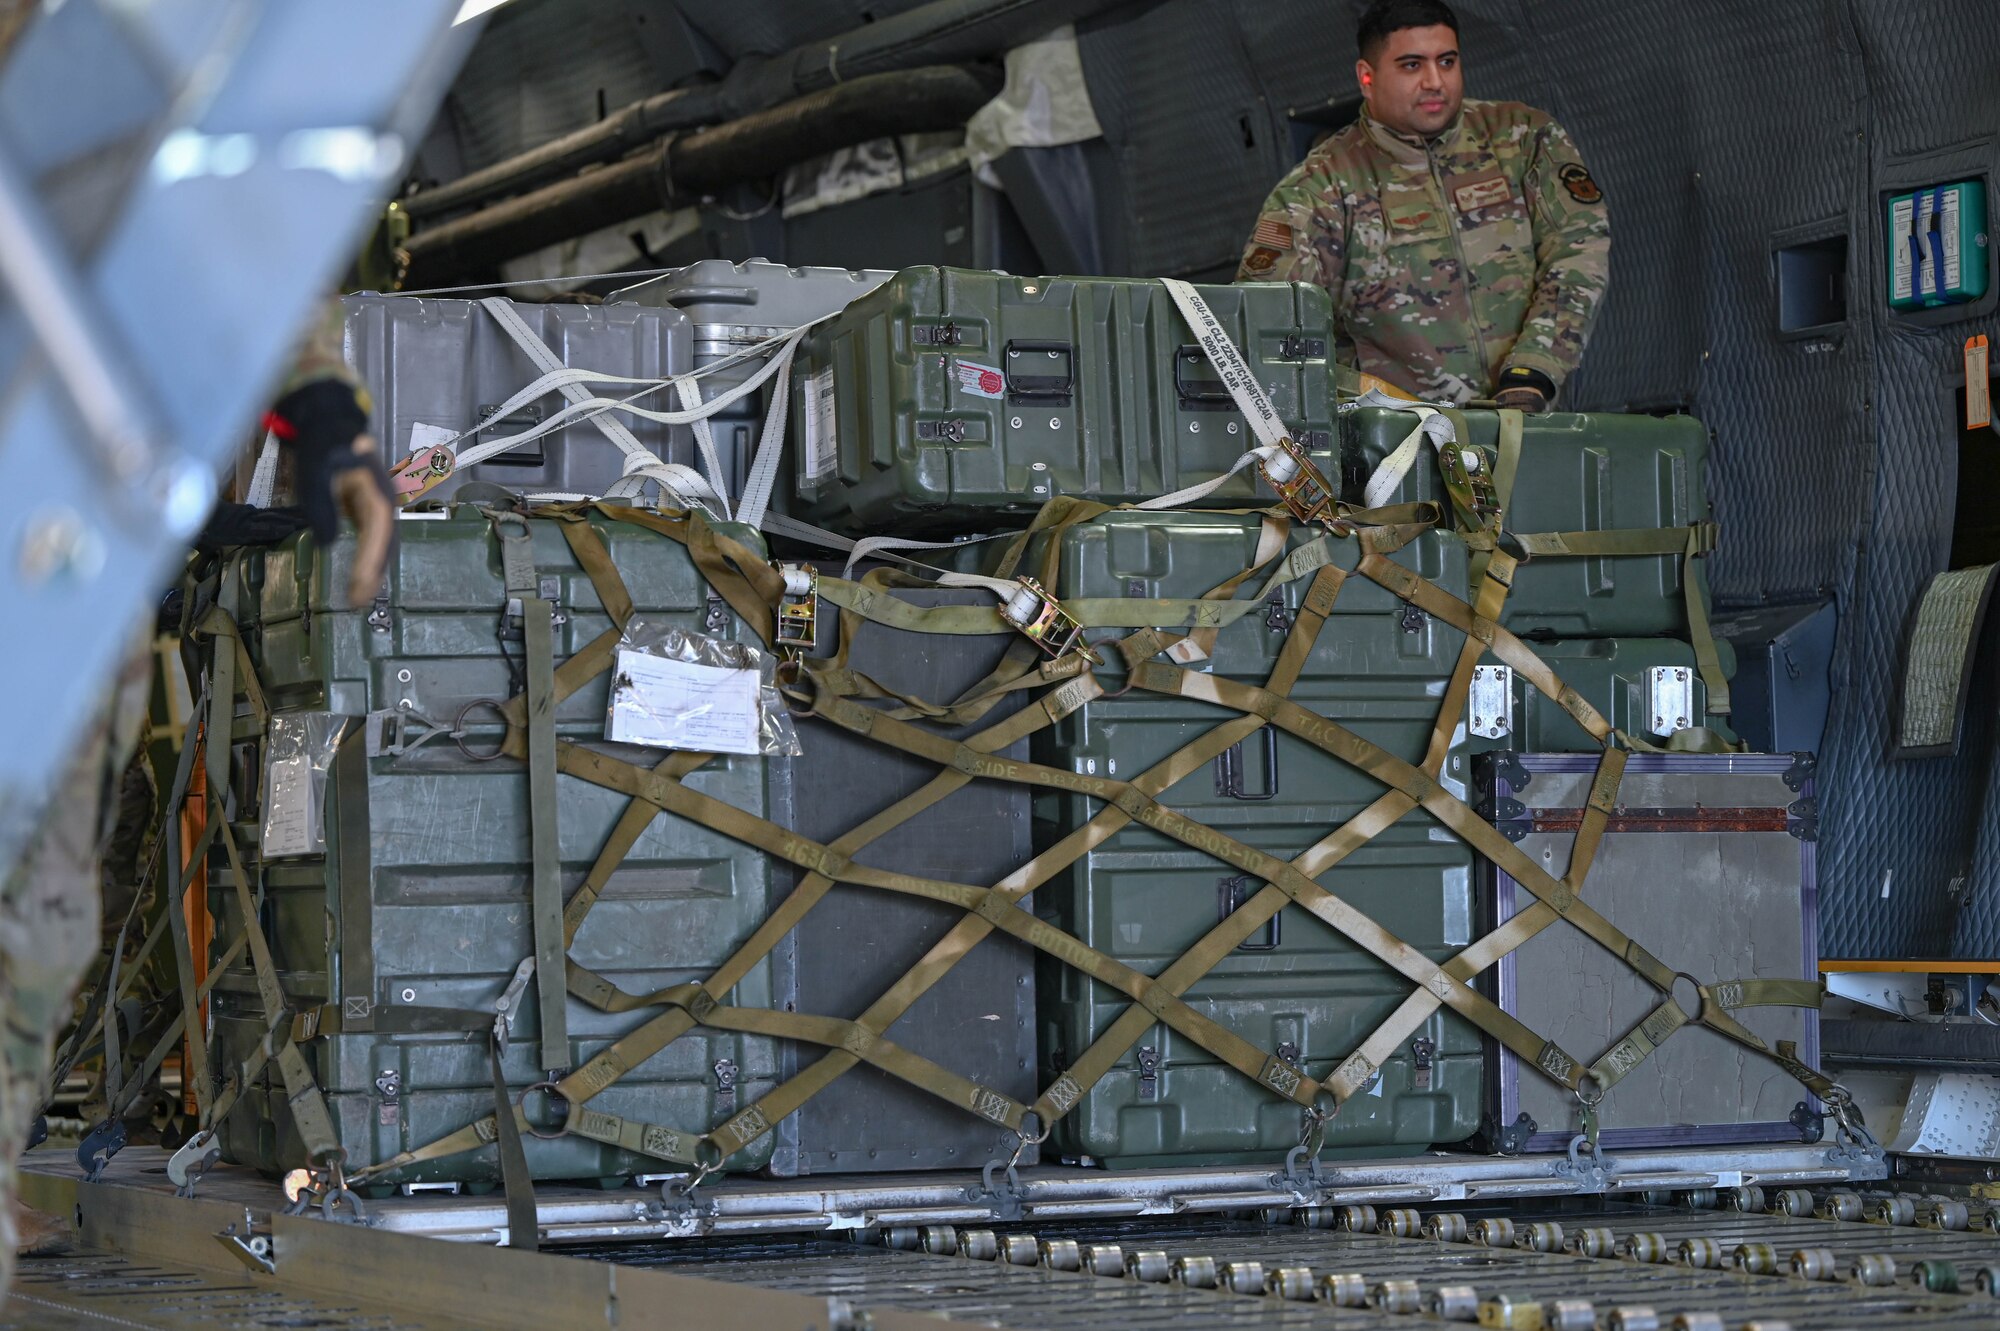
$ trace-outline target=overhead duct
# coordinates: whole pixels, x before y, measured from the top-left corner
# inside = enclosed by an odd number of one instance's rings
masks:
[[[465,209],[623,156],[667,134],[736,120],[773,108],[795,97],[878,74],[989,58],[1053,29],[1135,1],[1131,0],[936,0],[930,3],[838,36],[771,57],[747,57],[716,84],[664,93],[624,107],[603,120],[524,153],[403,200],[403,209],[416,220]]]
[[[937,67],[882,74],[847,82],[712,129],[662,140],[650,150],[424,231],[411,238],[404,247],[407,284],[418,287],[481,271],[554,242],[686,203],[737,182],[773,176],[795,163],[876,138],[957,128],[1000,90],[1000,74],[955,67]]]

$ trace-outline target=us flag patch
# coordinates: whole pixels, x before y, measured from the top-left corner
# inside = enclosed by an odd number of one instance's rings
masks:
[[[1294,246],[1293,232],[1289,223],[1278,218],[1264,217],[1259,220],[1253,232],[1252,239],[1254,244],[1282,250],[1291,250]]]

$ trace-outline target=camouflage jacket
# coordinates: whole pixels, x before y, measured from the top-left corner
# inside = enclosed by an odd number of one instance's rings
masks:
[[[1323,285],[1334,298],[1342,359],[1420,396],[1459,401],[1490,397],[1501,371],[1518,366],[1538,370],[1560,386],[1581,357],[1608,276],[1609,226],[1603,197],[1566,132],[1546,114],[1518,103],[1466,100],[1459,120],[1429,144],[1391,131],[1367,115],[1327,140],[1277,186],[1265,203],[1237,273],[1237,281],[1300,281]]]

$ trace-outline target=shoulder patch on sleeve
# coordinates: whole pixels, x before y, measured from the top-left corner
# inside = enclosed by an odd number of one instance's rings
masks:
[[[1241,267],[1244,273],[1254,277],[1263,275],[1273,270],[1279,257],[1279,251],[1268,246],[1260,245],[1255,248],[1243,259]]]
[[[1276,251],[1288,251],[1294,248],[1294,237],[1292,227],[1286,219],[1273,216],[1266,216],[1259,219],[1251,238],[1254,245]]]
[[[1572,198],[1580,204],[1595,205],[1604,201],[1604,194],[1585,166],[1579,163],[1570,163],[1563,166],[1558,173],[1558,179]]]

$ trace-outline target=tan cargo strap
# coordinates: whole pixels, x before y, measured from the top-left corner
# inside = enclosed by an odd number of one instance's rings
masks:
[[[1071,1110],[1157,1022],[1152,1011],[1140,1003],[1129,1006],[1079,1055],[1053,1079],[1034,1105],[1038,1117],[1047,1125]],[[1291,900],[1281,889],[1268,883],[1157,976],[1156,983],[1167,992],[1180,995]],[[1321,567],[1308,590],[1266,683],[1273,691],[1288,691],[1296,682],[1322,630],[1347,575],[1339,568]],[[1166,789],[1155,774],[1164,766],[1189,759],[1199,766],[1250,734],[1259,724],[1246,719],[1223,723],[1155,768],[1135,779],[1134,784],[1150,790]],[[1159,633],[1135,634],[1121,642],[1130,666],[1158,653]],[[1130,818],[1115,805],[1107,805],[1091,823],[1115,817],[1121,827]]]
[[[1263,1055],[1238,1036],[1183,1004],[1150,993],[1151,979],[1093,951],[988,889],[857,865],[825,846],[727,804],[588,749],[563,745],[563,771],[582,779],[658,801],[671,812],[840,881],[901,892],[960,906],[1145,1002],[1159,1004],[1161,1018],[1221,1057],[1261,1064]],[[1075,774],[987,756],[954,741],[942,740],[845,700],[822,699],[822,714],[859,734],[872,735],[916,755],[930,757],[944,749],[944,764],[975,777],[985,776],[1082,791],[1115,789],[1126,784],[1083,777],[1071,785],[1064,782]],[[1138,818],[1165,830],[1187,821],[1135,794]],[[1242,846],[1246,869],[1260,854]]]
[[[1673,1013],[1657,1012],[1612,1050],[1618,1075],[1624,1075],[1686,1018],[1671,1000],[1676,974],[1578,896],[1573,885],[1553,879],[1502,834],[1426,774],[1338,725],[1257,687],[1150,663],[1134,673],[1134,687],[1196,698],[1259,715],[1415,799],[1445,827],[1505,871],[1529,893],[1625,963],[1668,998]],[[1699,1020],[1722,1035],[1761,1052],[1769,1052],[1762,1040],[1735,1021],[1721,1005],[1704,1004]],[[1575,1088],[1577,1068],[1573,1060],[1553,1046],[1528,1054],[1545,1072]],[[1615,790],[1615,775],[1601,771],[1593,791],[1592,810],[1601,816],[1607,805],[1605,786]],[[1553,697],[1574,697],[1574,692],[1555,680],[1543,690]],[[1371,553],[1363,559],[1362,572],[1369,572],[1380,559]],[[1508,1038],[1474,1017],[1495,1038]]]
[[[1690,638],[1696,654],[1698,669],[1708,694],[1707,713],[1726,717],[1731,711],[1729,679],[1722,668],[1707,609],[1707,590],[1704,557],[1717,547],[1720,526],[1712,520],[1702,520],[1680,528],[1626,529],[1509,535],[1509,539],[1530,557],[1609,557],[1647,555],[1682,555],[1682,586]]]
[[[1604,557],[1658,555],[1683,555],[1682,583],[1690,637],[1708,696],[1708,714],[1727,717],[1731,710],[1729,679],[1721,666],[1708,615],[1705,566],[1699,561],[1717,547],[1720,527],[1711,518],[1675,528],[1646,528],[1524,534],[1510,531],[1500,538],[1528,557]],[[1493,469],[1494,495],[1502,517],[1510,504],[1524,438],[1524,417],[1518,410],[1499,409],[1497,459]],[[1463,523],[1469,497],[1453,487],[1453,473],[1440,458],[1441,474]],[[1460,441],[1470,437],[1463,414],[1448,410],[1443,413],[1454,422]],[[1483,572],[1484,550],[1473,556],[1472,581],[1476,587]]]
[[[1512,493],[1518,473],[1524,435],[1524,414],[1518,410],[1503,409],[1498,414],[1497,456],[1494,467],[1494,494],[1503,527],[1506,514],[1511,505]],[[1475,598],[1485,576],[1491,556],[1490,551],[1480,550],[1472,554],[1469,579]]]
[[[197,630],[230,641],[236,686],[241,688],[260,726],[268,730],[270,709],[239,629],[232,615],[218,606],[211,606],[197,624]]]
[[[1326,894],[1309,877],[1325,870],[1307,863],[1286,866],[1159,807],[1151,797],[1264,723],[1260,710],[1219,727],[1130,784],[993,759],[987,754],[1011,741],[987,745],[987,734],[961,745],[904,724],[902,720],[848,701],[848,696],[892,697],[887,692],[850,694],[849,689],[865,689],[864,678],[837,665],[824,677],[809,667],[814,711],[831,721],[947,767],[928,787],[863,826],[876,829],[856,842],[844,837],[827,847],[808,842],[753,816],[680,787],[671,758],[652,774],[569,744],[561,747],[562,770],[645,800],[626,812],[637,824],[625,846],[635,840],[656,805],[715,827],[719,819],[737,824],[719,829],[757,845],[771,839],[773,852],[815,871],[806,881],[820,880],[817,893],[795,892],[749,943],[703,986],[684,986],[642,999],[623,994],[575,965],[568,967],[572,988],[589,1001],[646,1006],[652,998],[675,1005],[581,1067],[557,1090],[579,1108],[571,1112],[572,1129],[627,1145],[638,1140],[677,1148],[663,1157],[706,1166],[764,1134],[770,1126],[864,1057],[848,1046],[856,1042],[902,1069],[891,1073],[980,1113],[967,1099],[987,1090],[921,1060],[909,1061],[892,1045],[884,1046],[879,1034],[992,927],[1001,927],[1138,999],[1106,1036],[1136,1023],[1135,1041],[1153,1021],[1164,1020],[1248,1075],[1306,1105],[1313,1105],[1319,1086],[1297,1069],[1278,1061],[1219,1027],[1213,1029],[1178,1002],[1178,994],[1209,967],[1196,955],[1154,979],[1139,975],[1019,910],[1011,904],[1129,822],[1137,820],[1266,878],[1276,885],[1262,892],[1276,900],[1264,919],[1290,900]],[[727,992],[792,926],[835,879],[949,901],[970,912],[925,960],[855,1022],[812,1018],[815,1030],[778,1030],[787,1014],[740,1016],[732,1009],[725,1011],[712,995]],[[976,776],[1019,781],[1050,788],[1075,790],[1108,801],[1096,819],[989,890],[858,868],[847,857],[862,844]],[[581,1103],[696,1024],[721,1013],[720,1021],[757,1024],[761,1032],[829,1044],[836,1038],[842,1043],[810,1068],[721,1126],[705,1140],[650,1125],[636,1125],[581,1109]],[[1451,601],[1459,610],[1438,615],[1469,634],[1447,701],[1447,712],[1462,713],[1471,668],[1489,644],[1502,659],[1519,658],[1518,670],[1560,702],[1601,741],[1613,737],[1608,723],[1571,691],[1517,639],[1494,623],[1513,562],[1496,552],[1484,557],[1476,606],[1468,606],[1382,559],[1381,548],[1370,548],[1371,536],[1393,549],[1416,532],[1364,533],[1362,570],[1400,596],[1428,610]],[[1590,810],[1572,856],[1569,887],[1549,879],[1539,885],[1559,902],[1568,891],[1568,912],[1573,917],[1602,919],[1586,906],[1579,911],[1574,898],[1614,798],[1625,754],[1617,747],[1607,748]],[[706,541],[709,557],[696,563],[740,580],[749,596],[758,595],[755,583],[776,581],[777,575],[740,545],[731,559],[705,524],[648,515],[645,525],[688,544],[691,552]],[[1420,802],[1421,784],[1409,780],[1321,844],[1318,860],[1336,862]],[[1588,1074],[1575,1060],[1495,1008],[1479,1014],[1504,1028],[1507,1042],[1564,1083],[1577,1088]],[[1418,953],[1405,971],[1421,984],[1412,1001],[1434,1012],[1439,991],[1454,995],[1454,1006],[1464,1001],[1457,991],[1471,992],[1453,971],[1474,975],[1484,966],[1470,965],[1478,945],[1446,967],[1436,967]],[[1066,501],[1046,507],[1032,530],[1017,538],[1002,561],[1016,567],[1036,531],[1055,533],[1106,510],[1083,501]],[[1045,696],[1056,705],[1016,714],[1040,726],[1102,693],[1093,680],[1077,677]],[[609,661],[601,642],[589,645],[558,672],[558,695],[579,686]],[[1081,1083],[1067,1071],[1034,1106],[1044,1127],[1082,1098]],[[1127,658],[1153,656],[1175,636],[1155,624],[1127,639]],[[1425,765],[1434,772],[1444,759],[1456,721],[1441,715]],[[1558,912],[1539,902],[1481,943],[1496,959],[1518,943],[1494,950],[1490,940],[1512,927],[1517,934],[1538,910],[1551,922]],[[1634,943],[1623,951],[1649,979],[1664,976],[1670,988],[1674,977]],[[1221,926],[1247,936],[1264,922],[1251,916],[1254,899]],[[378,1171],[448,1152],[449,1138],[377,1167]],[[458,1150],[491,1138],[491,1119],[452,1136],[467,1140]],[[1325,609],[1345,574],[1328,566],[1307,597],[1314,599],[1322,583],[1330,584]],[[627,833],[624,819],[598,862],[600,868],[625,853],[615,845]],[[1366,1082],[1364,1077],[1343,1082],[1339,1075],[1324,1089],[1337,1098]],[[1107,1058],[1097,1045],[1086,1054],[1107,1069],[1123,1052],[1122,1046]],[[507,743],[518,754],[522,747],[518,714],[509,712],[515,724]],[[1285,650],[1301,642],[1300,662],[1310,642],[1296,633]],[[1080,1059],[1075,1071],[1094,1081],[1096,1076]],[[1006,1112],[1020,1131],[1020,1117],[1008,1100]],[[1324,736],[1327,723],[1316,717],[1310,728]],[[1322,903],[1301,901],[1324,918]],[[1247,578],[1248,571],[1228,584],[1232,589]],[[1386,946],[1402,946],[1384,932]],[[1303,575],[1303,567],[1292,567],[1291,576]],[[663,1154],[638,1144],[631,1149]],[[1170,671],[1170,667],[1148,666],[1149,671]],[[1417,771],[1403,764],[1405,778]],[[572,939],[579,914],[568,929]],[[1045,552],[1045,569],[1054,562]],[[1538,884],[1524,882],[1532,894]]]
[[[564,948],[558,793],[555,751],[554,602],[540,595],[529,518],[513,511],[488,513],[499,548],[509,611],[518,606],[525,661],[526,765],[531,863],[530,898],[531,930],[537,975],[539,1064],[544,1069],[567,1068],[570,1063],[566,994],[553,978],[561,972]]]
[[[1527,644],[1487,616],[1476,613],[1473,608],[1409,570],[1371,551],[1364,555],[1358,571],[1401,598],[1473,639],[1553,700],[1593,738],[1602,743],[1613,737],[1613,727],[1579,694],[1562,683],[1558,676]]]
[[[208,820],[219,830],[254,969],[256,985],[266,1021],[265,1046],[275,1043],[275,1055],[285,1090],[287,1107],[309,1158],[318,1164],[343,1159],[345,1155],[324,1098],[297,1044],[291,1038],[290,1014],[269,946],[257,922],[261,916],[218,790],[210,790]],[[245,1072],[241,1084],[246,1084],[254,1073]]]
[[[794,1080],[794,1089],[789,1097],[800,1103],[820,1086],[831,1080],[831,1076],[824,1074],[831,1073],[837,1075],[837,1072],[845,1070],[845,1066],[851,1066],[851,1063],[844,1065],[839,1064],[833,1061],[842,1057],[841,1053],[837,1052],[816,1065],[800,1078]],[[572,965],[570,969],[572,983],[587,997],[587,1001],[619,1001],[617,991],[597,977],[593,977],[579,968]],[[470,1146],[478,1144],[485,1134],[478,1132],[473,1129],[469,1129],[462,1133],[453,1135],[460,1139],[460,1143],[453,1143],[448,1140],[439,1143],[435,1143],[430,1147],[425,1149],[426,1156],[433,1152],[440,1154],[449,1152],[441,1148],[449,1146],[455,1149],[465,1149]],[[1061,704],[1056,708],[1046,709],[1046,719],[1053,719],[1063,714],[1076,705],[1080,705],[1087,695],[1078,693],[1074,687],[1068,687],[1057,691],[1058,695],[1066,694],[1071,696],[1069,702]],[[770,924],[775,925],[783,924],[783,928],[772,928],[760,932],[769,934],[771,943],[775,943],[777,937],[781,936],[783,932],[789,929],[790,924],[775,916]],[[810,902],[804,899],[801,891],[796,891],[786,904],[789,908],[794,903],[799,903],[796,908],[801,916]],[[900,1015],[900,1009],[908,1007],[905,1001],[895,1012],[880,1014],[880,1025],[884,1027],[894,1021],[896,1017]],[[398,1167],[402,1164],[409,1162],[410,1152],[394,1161],[386,1162],[377,1169],[384,1169]],[[819,1074],[812,1085],[800,1086],[799,1083],[806,1077],[813,1076]],[[656,1144],[660,1141],[678,1141],[680,1138],[660,1136],[656,1133]],[[1272,1074],[1281,1078],[1290,1075],[1281,1069],[1274,1069]],[[586,1130],[592,1127],[606,1127],[613,1126],[602,1122],[594,1124],[585,1124]],[[923,990],[917,989],[908,995],[908,1001],[913,1001]],[[1216,747],[1218,752],[1230,742],[1235,742],[1231,739]],[[624,1001],[629,1001],[636,1005],[641,1005],[641,1000],[632,999],[628,998]],[[1199,761],[1205,762],[1214,755],[1208,754],[1202,756]],[[964,923],[976,926],[982,922],[975,920],[970,920]],[[924,987],[934,981],[934,976],[922,982]],[[623,1069],[607,1068],[615,1076]],[[775,1111],[776,1107],[769,1104],[768,1096],[765,1105]],[[1224,584],[1229,587],[1242,579],[1232,579],[1231,584]],[[1003,747],[1013,740],[1009,739],[996,747]],[[579,1069],[579,1076],[589,1069],[587,1064],[586,1069]],[[789,915],[791,911],[780,908],[783,914]],[[616,1127],[622,1130],[625,1126],[621,1121]],[[1046,873],[1051,874],[1056,870],[1052,867]],[[617,1062],[626,1063],[625,1058],[620,1058]],[[639,1050],[624,1051],[630,1053],[639,1053]],[[1022,894],[1028,889],[1022,889],[1017,895]],[[770,1120],[771,1115],[766,1115],[766,1122]],[[1078,683],[1088,684],[1088,681],[1078,681]],[[782,1113],[777,1113],[775,1117],[782,1117]],[[486,1125],[474,1125],[476,1129]],[[491,1129],[487,1127],[485,1132],[490,1133]],[[890,810],[889,814],[894,814],[896,810]],[[634,1062],[625,1064],[629,1066],[636,1064]],[[1046,720],[1035,723],[1041,725]],[[887,819],[877,819],[878,823]],[[672,1014],[668,1014],[667,1019],[671,1019]],[[877,1008],[881,1008],[882,1004],[878,1003]],[[1094,685],[1088,686],[1094,691]],[[629,1139],[630,1133],[624,1135]],[[947,945],[952,940],[947,939]],[[674,1037],[670,1034],[668,1040]],[[681,1030],[687,1029],[682,1025]],[[658,1022],[663,1019],[654,1019]],[[672,1034],[677,1035],[678,1030]],[[797,1093],[803,1090],[803,1094]],[[959,1103],[964,1104],[963,1099]],[[906,982],[910,977],[906,977]],[[785,1112],[790,1112],[788,1108]]]
[[[686,1008],[663,1014],[615,1044],[568,1079],[610,1083],[696,1024]],[[831,879],[810,874],[743,947],[709,982],[724,992],[762,959],[831,885]],[[692,1135],[654,1125],[630,1124],[612,1115],[572,1115],[571,1130],[683,1163],[695,1164]],[[587,883],[589,895],[580,892],[565,920],[572,939],[598,890],[651,818],[654,808],[636,804],[625,813]],[[963,785],[968,778],[947,773],[836,844],[844,850],[855,849]],[[474,1147],[492,1139],[496,1124],[489,1119],[371,1168],[370,1175]],[[568,968],[571,985],[585,1001],[619,1004],[621,1010],[657,1004],[619,994],[613,986],[572,963]],[[980,739],[1005,748],[1051,717],[1047,709],[1035,709]],[[621,580],[608,560],[593,559],[587,564],[607,605],[625,598]],[[685,525],[667,522],[641,524],[679,540],[688,533]],[[569,534],[573,548],[592,541],[595,535],[580,521]],[[585,677],[572,670],[559,692],[579,686]],[[660,765],[665,772],[689,764],[671,757]],[[672,991],[656,998],[672,1000]]]
[[[844,696],[897,702],[890,714],[900,719],[924,719],[946,726],[974,725],[1008,694],[1053,681],[1053,675],[1042,672],[1045,665],[1061,670],[1088,668],[1087,659],[1050,661],[1034,642],[1015,633],[1012,626],[996,622],[996,632],[1008,633],[1011,641],[990,673],[965,689],[958,698],[942,704],[894,691],[849,667],[854,639],[862,630],[864,616],[843,606],[839,611],[838,635],[833,656],[812,666],[817,687]],[[861,580],[859,586],[876,594],[891,586],[935,587],[930,581],[911,578],[885,567],[869,571]]]
[[[186,1012],[176,1014],[130,1077],[116,1091],[107,1077],[106,1089],[107,1119],[122,1118],[149,1086],[152,1078],[181,1039],[187,1023]],[[210,973],[196,989],[197,1004],[206,1002],[226,970],[235,965],[247,950],[247,938],[237,938],[217,959]],[[225,1116],[234,1100],[234,1095],[216,1095],[211,1104],[209,1122],[218,1121]]]
[[[672,1009],[640,1026],[594,1057],[557,1087],[564,1096],[595,1094],[693,1028],[716,1004],[713,993],[726,993],[784,938],[833,884],[834,879],[817,872],[806,875],[790,895],[703,986],[684,986],[641,998],[622,994],[606,981],[571,962],[570,986],[580,999],[616,1012],[672,1003]],[[679,1129],[632,1122],[613,1116],[572,1110],[566,1130],[659,1158],[690,1165],[719,1163],[718,1149]],[[969,776],[949,770],[835,842],[829,849],[840,855],[850,854],[969,783]],[[480,1146],[493,1138],[495,1123],[490,1117],[439,1140],[376,1165],[365,1173],[377,1174]],[[1021,712],[967,742],[996,750],[1013,745],[1054,718],[1046,707]],[[834,1050],[793,1082],[811,1078],[797,1102],[861,1059],[844,1048]],[[614,833],[613,843],[627,836],[634,842],[660,805],[635,801]],[[607,878],[616,865],[607,862],[614,846],[609,843],[591,876]],[[873,1021],[875,1031],[885,1030],[901,1011]],[[673,757],[658,769],[663,776],[673,770]],[[587,905],[574,917],[580,926]],[[903,1006],[922,994],[918,987]],[[954,1100],[976,1112],[978,1105]],[[992,1103],[982,1095],[977,1104]]]
[[[194,877],[202,871],[218,830],[211,821],[192,847],[179,847],[179,816],[212,709],[209,689],[203,688],[190,714],[174,781],[160,807],[170,822],[155,840],[141,884],[115,943],[90,981],[81,1019],[58,1051],[51,1085],[59,1087],[77,1061],[88,1055],[87,1037],[93,1028],[98,1031],[104,1071],[102,1088],[109,1120],[122,1119],[189,1028],[196,1030],[184,1076],[196,1093],[198,1121],[204,1125],[227,1109],[217,1109],[207,1061],[201,1010],[225,972],[240,959],[248,943],[241,937],[232,942],[199,985],[193,984],[191,967],[176,961],[180,1009],[126,1079],[119,1030],[119,1006],[138,981],[148,960],[171,933],[177,952],[190,953],[184,899]],[[160,913],[128,962],[123,957],[123,940],[146,899],[144,885],[163,872],[167,880]],[[207,633],[236,640],[232,661],[255,687],[233,618],[218,610],[202,618]]]
[[[1565,885],[1573,891],[1580,889],[1609,813],[1615,804],[1616,792],[1624,764],[1624,755],[1615,748],[1606,750],[1597,778],[1594,782],[1588,810],[1573,851],[1570,873]],[[1557,917],[1554,909],[1539,902],[1494,935],[1516,935],[1490,957],[1495,960]],[[1463,704],[1462,691],[1455,700],[1448,700],[1434,733],[1431,760],[1424,765],[1426,772],[1434,775],[1437,768],[1434,763],[1441,762],[1450,731]],[[1420,997],[1418,1005],[1423,1008],[1422,1014],[1400,1013],[1390,1023],[1397,1028],[1391,1040],[1372,1039],[1359,1051],[1365,1056],[1372,1044],[1379,1051],[1384,1043],[1391,1049],[1436,1007],[1435,1001],[1425,1004]],[[1755,1036],[1719,1011],[1704,1011],[1704,1022],[1729,1037],[1762,1051],[1763,1045]],[[1488,579],[1481,583],[1482,604],[1475,608],[1471,619],[1490,618],[1497,613],[1498,601],[1494,594],[1494,580]],[[1363,571],[1388,567],[1400,578],[1404,571],[1381,560],[1377,552],[1370,550],[1363,558]],[[1549,681],[1537,681],[1551,697],[1563,697],[1568,693],[1551,674]],[[1496,554],[1499,563],[1492,571],[1502,579],[1511,573],[1511,562]],[[1355,1066],[1364,1076],[1372,1074],[1379,1058]],[[1655,962],[1648,978],[1657,983],[1665,969]],[[1460,676],[1477,657],[1476,651],[1460,661]],[[1458,977],[1468,979],[1486,964],[1491,964],[1490,960]],[[1588,718],[1579,715],[1578,720],[1591,728]],[[1468,638],[1468,651],[1476,640]],[[1364,550],[1369,543],[1364,536]],[[1486,829],[1482,820],[1477,826]]]

